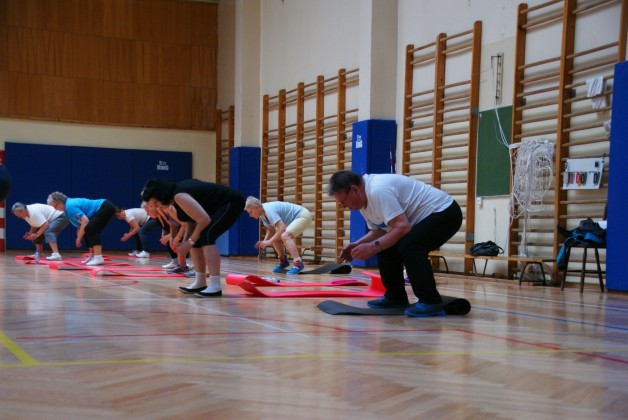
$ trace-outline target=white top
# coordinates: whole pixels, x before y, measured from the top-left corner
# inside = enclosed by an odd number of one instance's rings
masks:
[[[28,212],[29,216],[23,219],[31,226],[37,228],[42,226],[46,222],[50,222],[60,216],[63,212],[57,210],[53,207],[49,205],[36,203],[34,204],[26,205]]]
[[[140,208],[134,208],[130,209],[125,209],[125,220],[130,223],[132,220],[136,220],[139,226],[142,226],[149,218],[148,214],[144,209]]]
[[[453,202],[453,198],[446,193],[425,183],[406,176],[394,174],[368,174],[363,176],[367,200],[367,207],[359,210],[365,219],[370,230],[382,229],[388,231],[387,223],[402,213],[406,215],[411,225],[414,225],[432,214],[447,209]]]
[[[265,215],[260,215],[260,219],[265,226],[275,226],[279,221],[283,221],[286,226],[290,225],[301,214],[303,207],[299,205],[286,202],[277,201],[263,204]]]

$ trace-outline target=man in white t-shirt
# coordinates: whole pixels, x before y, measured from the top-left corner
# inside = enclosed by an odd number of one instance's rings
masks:
[[[278,201],[263,203],[258,199],[250,195],[245,202],[245,209],[251,217],[261,220],[266,228],[265,238],[255,244],[256,248],[263,249],[269,246],[273,246],[279,258],[279,262],[272,272],[277,272],[289,266],[285,249],[289,252],[293,260],[293,267],[286,272],[290,274],[297,274],[304,269],[304,264],[298,250],[295,239],[303,233],[310,225],[313,218],[311,213],[304,207],[296,204]]]
[[[386,292],[384,296],[368,302],[368,306],[379,309],[407,307],[409,303],[405,287],[403,271],[405,266],[413,291],[419,302],[405,310],[406,315],[414,317],[445,316],[441,297],[437,290],[431,263],[428,257],[429,252],[438,248],[448,241],[459,229],[462,223],[462,211],[453,198],[444,192],[420,181],[402,175],[382,174],[361,175],[350,171],[339,171],[331,176],[327,191],[342,207],[360,211],[367,223],[369,231],[361,238],[343,248],[340,254],[339,261],[365,260],[377,254],[380,273]]]
[[[24,239],[33,241],[39,254],[43,256],[43,246],[44,242],[48,243],[53,253],[47,259],[53,261],[58,261],[62,259],[57,244],[59,235],[69,223],[67,216],[62,212],[49,205],[39,203],[27,205],[17,201],[12,207],[12,213],[17,217],[25,220],[31,226],[30,230],[23,235]]]
[[[130,226],[130,230],[121,237],[121,241],[124,242],[133,237],[135,241],[135,249],[128,256],[134,256],[140,258],[149,258],[150,254],[145,249],[146,238],[141,229],[147,222],[149,220],[149,216],[144,208],[134,208],[130,209],[116,208],[116,217],[121,220],[125,220]]]

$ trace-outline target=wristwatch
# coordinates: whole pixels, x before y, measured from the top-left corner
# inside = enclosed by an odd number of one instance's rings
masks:
[[[378,252],[382,252],[383,250],[379,241],[377,240],[376,239],[373,243],[375,246]]]
[[[188,239],[188,241],[191,245],[195,245],[195,241],[191,239]]]

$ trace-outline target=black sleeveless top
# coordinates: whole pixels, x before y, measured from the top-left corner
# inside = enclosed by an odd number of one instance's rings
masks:
[[[244,197],[236,190],[226,186],[198,180],[199,179],[189,179],[177,183],[174,191],[174,195],[181,193],[186,193],[193,197],[210,216],[219,208],[233,201],[244,201]],[[184,222],[190,222],[194,221],[179,206],[175,201],[174,206],[177,212],[177,217]]]

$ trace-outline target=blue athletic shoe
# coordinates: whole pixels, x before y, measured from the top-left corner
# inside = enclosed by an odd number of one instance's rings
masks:
[[[293,266],[289,271],[288,269],[287,274],[297,274],[303,270],[304,269],[304,265],[302,261],[296,261],[298,262],[294,262]]]
[[[380,298],[373,300],[367,301],[367,306],[376,309],[402,308],[408,307],[409,302],[402,302],[394,301],[390,299],[385,296],[381,296]]]
[[[287,267],[290,265],[287,259],[287,258],[283,259],[279,259],[279,264],[274,267],[272,271],[274,272],[278,272]]]
[[[438,317],[445,316],[446,313],[442,305],[443,304],[428,304],[419,302],[413,306],[405,310],[404,312],[407,316],[414,317]]]

